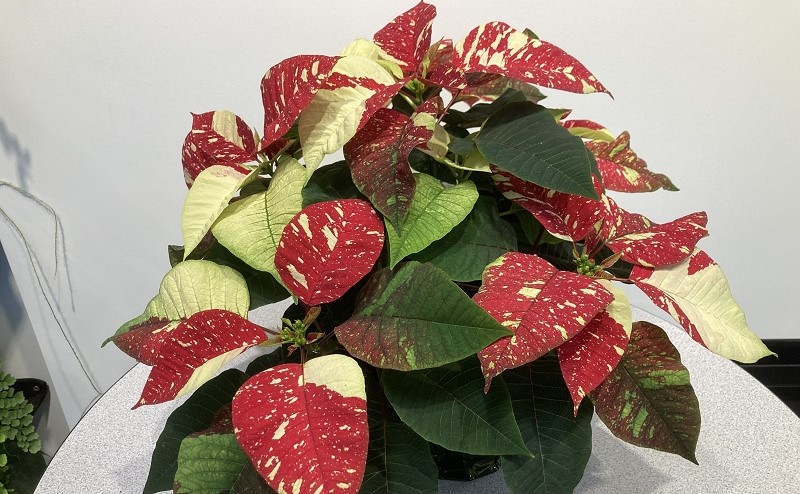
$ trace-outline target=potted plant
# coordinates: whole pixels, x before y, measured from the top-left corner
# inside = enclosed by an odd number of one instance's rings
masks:
[[[701,345],[728,358],[750,363],[771,353],[749,329],[718,265],[695,244],[707,234],[705,213],[698,212],[661,224],[621,208],[608,193],[677,190],[667,176],[653,171],[636,155],[625,132],[616,137],[596,122],[569,118],[570,111],[543,107],[540,87],[580,93],[609,92],[585,66],[556,46],[499,21],[478,26],[458,43],[430,38],[435,8],[423,1],[379,30],[371,40],[355,40],[337,56],[301,55],[271,66],[261,83],[265,117],[262,136],[228,110],[196,114],[181,155],[188,191],[182,215],[183,246],[169,247],[173,267],[142,314],[124,325],[108,340],[152,369],[137,406],[158,404],[192,393],[171,415],[155,447],[145,492],[245,491],[290,493],[437,492],[437,469],[430,449],[498,457],[511,492],[571,491],[580,480],[591,450],[590,419],[594,413],[623,441],[680,455],[693,462],[700,424],[698,404],[680,357],[661,328],[632,320],[630,305],[619,284],[634,284],[670,314]],[[280,328],[264,328],[247,320],[249,310],[288,297],[293,299]],[[259,345],[278,348],[251,361],[245,370],[218,370],[244,352]],[[342,148],[344,160],[322,166],[325,157]]]

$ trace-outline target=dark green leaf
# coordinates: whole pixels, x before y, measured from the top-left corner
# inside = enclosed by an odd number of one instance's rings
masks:
[[[404,264],[397,270],[384,269],[374,274],[365,288],[363,296],[352,317],[335,330],[338,340],[352,355],[377,367],[405,370],[433,367],[462,359],[477,352],[496,340],[511,333],[475,303],[451,281],[446,273],[431,265],[413,261]]]
[[[6,454],[8,463],[7,465],[8,471],[4,474],[8,479],[8,483],[5,487],[9,489],[13,489],[15,494],[33,494],[40,480],[46,469],[47,465],[42,452],[32,453],[24,452],[16,445],[14,441],[6,441],[0,444],[0,453]],[[0,481],[7,480],[1,475],[0,475]],[[0,488],[2,488],[2,482],[0,482]]]
[[[455,183],[456,179],[455,172],[446,165],[437,161],[437,160],[419,149],[415,149],[410,154],[408,160],[411,167],[416,171],[430,175],[443,182],[450,183]]]
[[[181,443],[178,458],[178,468],[175,475],[174,490],[175,494],[216,494],[229,492],[246,466],[250,464],[250,460],[238,444],[235,435],[231,433],[193,436],[186,437]]]
[[[461,282],[480,280],[485,267],[506,252],[517,250],[517,243],[513,228],[499,217],[496,202],[492,197],[481,196],[466,219],[444,237],[413,257],[416,260],[433,264],[447,273],[452,280]]]
[[[536,457],[514,456],[503,456],[501,460],[504,477],[509,488],[516,494],[541,493],[571,493],[581,480],[592,449],[591,429],[592,407],[587,402],[580,408],[577,417],[573,413],[573,403],[562,377],[558,361],[554,356],[545,356],[525,366],[506,371],[503,376],[510,393],[516,418],[526,445]]]
[[[248,461],[237,478],[232,487],[229,494],[277,494],[264,480],[258,473],[252,463]]]
[[[597,169],[597,165],[580,138],[573,136],[556,122],[545,108],[530,102],[508,104],[502,112],[495,114],[487,120],[476,141],[478,147],[488,160],[499,168],[513,174],[522,179],[554,190],[598,199],[593,183],[592,175]]]
[[[271,352],[256,358],[250,362],[246,369],[245,373],[249,376],[253,376],[263,371],[284,363],[289,361],[284,347],[280,347]]]
[[[386,396],[400,418],[420,436],[447,449],[479,455],[504,454],[514,454],[529,455],[515,420],[509,393],[501,377],[496,377],[487,394],[483,392],[484,380],[477,358],[471,357],[462,361],[430,369],[408,372],[385,370],[381,372],[381,378]]]
[[[469,139],[465,139],[453,136],[450,136],[450,142],[448,146],[448,150],[454,154],[466,156],[475,148],[475,142]]]
[[[502,110],[508,105],[512,103],[519,103],[527,101],[526,95],[521,91],[514,89],[507,89],[496,99],[490,103],[477,103],[464,113],[456,110],[450,110],[444,120],[451,125],[455,125],[466,128],[473,127],[480,127],[489,118]]]
[[[650,323],[634,322],[630,341],[620,363],[601,385],[590,393],[598,416],[618,438],[635,445],[677,454],[696,464],[695,450],[700,430],[700,412],[697,398],[690,383],[689,372],[681,362],[679,353],[662,329]]]
[[[163,430],[156,443],[147,480],[142,494],[150,494],[172,489],[175,476],[178,466],[178,454],[181,442],[189,435],[207,429],[213,422],[219,410],[230,404],[234,394],[247,378],[246,374],[235,369],[230,369],[220,374],[197,389],[181,406],[174,410],[167,420]]]
[[[321,167],[315,170],[308,182],[302,191],[303,205],[304,208],[311,204],[338,199],[352,198],[367,199],[359,192],[352,179],[350,169],[344,161],[340,161],[335,163]]]

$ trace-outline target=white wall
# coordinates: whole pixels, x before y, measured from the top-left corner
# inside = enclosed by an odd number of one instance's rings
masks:
[[[113,348],[99,350],[99,343],[125,320],[137,314],[154,293],[167,266],[166,244],[180,242],[179,215],[185,189],[180,170],[180,146],[190,124],[190,113],[229,108],[258,128],[261,124],[260,79],[266,69],[286,57],[303,53],[335,54],[353,37],[369,37],[389,19],[416,2],[371,0],[279,2],[160,1],[112,2],[95,0],[58,5],[42,1],[13,2],[0,0],[0,120],[4,150],[0,152],[0,178],[22,185],[49,203],[63,219],[75,301],[74,311],[61,293],[60,313],[100,389],[108,387],[132,362]],[[440,1],[434,35],[460,38],[473,26],[489,20],[504,20],[520,28],[529,27],[582,60],[617,97],[554,95],[549,104],[575,107],[577,116],[592,117],[616,131],[630,130],[635,148],[654,170],[667,172],[683,191],[635,197],[620,201],[662,222],[701,208],[709,211],[711,236],[700,244],[723,266],[754,330],[764,338],[799,337],[793,311],[798,302],[793,273],[800,212],[795,191],[800,179],[798,61],[800,7],[792,0],[765,2],[739,1],[488,1]],[[44,356],[69,377],[71,399],[65,399],[65,414],[73,423],[93,393],[40,302],[25,257],[12,233],[0,224],[0,234],[37,334],[50,335]],[[53,251],[52,240],[42,228],[48,218],[31,213],[18,219],[32,237],[40,258]],[[1,194],[0,208],[21,207],[9,195]]]

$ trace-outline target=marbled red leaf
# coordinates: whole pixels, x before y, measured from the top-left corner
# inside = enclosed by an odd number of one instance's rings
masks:
[[[239,165],[255,160],[257,149],[256,134],[241,118],[227,111],[213,111],[200,114],[193,114],[192,129],[185,139],[182,151],[182,162],[185,180],[189,188],[201,171],[213,165],[228,165],[245,174],[249,173],[248,169]]]
[[[283,282],[301,301],[310,306],[330,302],[339,298],[371,270],[381,252],[384,241],[384,227],[376,212],[368,202],[356,199],[343,199],[312,204],[296,214],[284,228],[275,257],[275,264]]]
[[[650,192],[662,188],[673,191],[678,190],[666,175],[655,173],[649,170],[645,161],[639,157],[630,147],[630,134],[626,131],[610,142],[596,140],[585,143],[587,147],[595,157],[606,189],[623,192]],[[579,121],[585,127],[589,125],[588,121]]]
[[[389,55],[398,61],[405,73],[412,73],[416,71],[431,44],[431,26],[436,14],[436,7],[421,1],[415,6],[394,19],[375,34],[374,39],[375,43]]]

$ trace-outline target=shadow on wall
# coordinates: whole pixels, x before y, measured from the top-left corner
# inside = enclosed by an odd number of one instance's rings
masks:
[[[31,161],[30,151],[21,145],[18,138],[9,131],[4,119],[0,116],[0,141],[5,152],[13,158],[16,167],[19,187],[24,190],[28,190],[28,180],[30,175]]]

